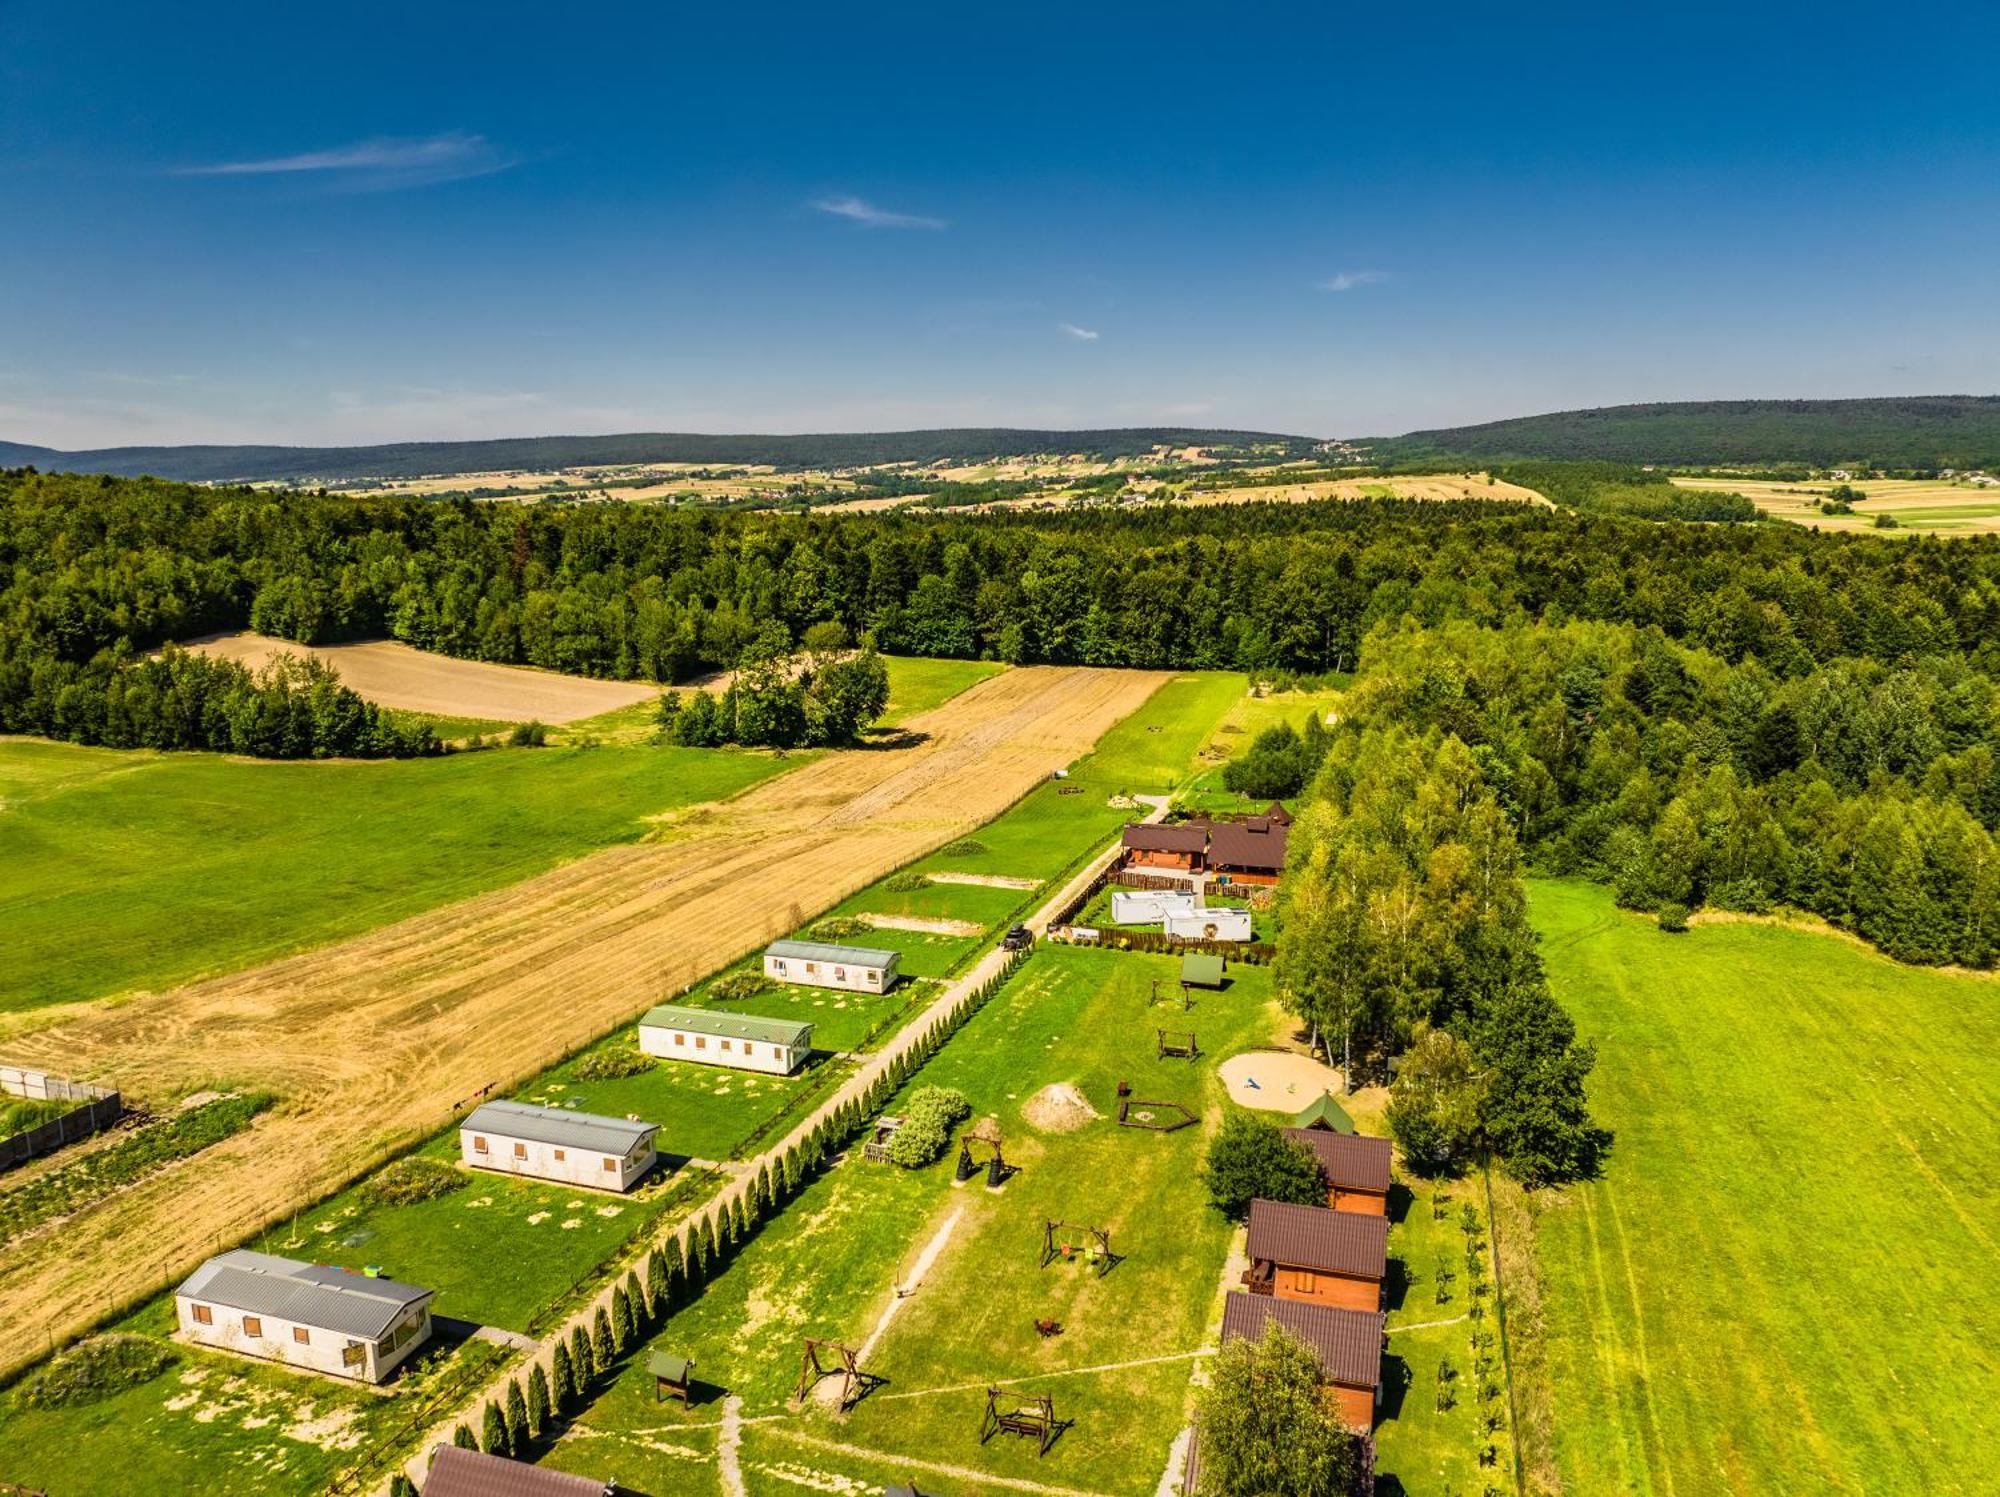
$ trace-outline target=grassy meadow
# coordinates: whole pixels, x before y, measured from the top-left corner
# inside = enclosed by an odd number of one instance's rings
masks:
[[[0,949],[0,1012],[170,985],[335,940],[532,875],[569,858],[644,835],[649,815],[734,794],[802,760],[748,752],[663,747],[511,750],[392,762],[271,763],[200,754],[158,754],[14,739],[0,742]]]
[[[911,717],[936,708],[968,688],[1007,669],[999,662],[936,659],[900,656],[884,656],[884,663],[888,671],[890,692],[885,711],[877,721],[878,728],[895,728]]]
[[[1600,1051],[1591,1089],[1596,1111],[1618,1135],[1603,1180],[1534,1202],[1554,1464],[1566,1491],[1672,1495],[1697,1491],[1969,1494],[1993,1489],[1992,1455],[2000,1446],[2000,1303],[1993,1290],[2000,1268],[2000,986],[1993,979],[1904,967],[1842,937],[1762,923],[1698,924],[1688,935],[1661,934],[1650,919],[1618,911],[1600,887],[1548,881],[1530,887],[1554,991]]]

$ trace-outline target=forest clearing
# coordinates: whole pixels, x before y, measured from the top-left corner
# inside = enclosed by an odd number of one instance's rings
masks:
[[[678,815],[661,842],[606,850],[531,879],[295,958],[126,1005],[80,1004],[48,1011],[48,1026],[17,1036],[9,1051],[21,1060],[49,1059],[70,1074],[116,1074],[127,1090],[168,1092],[219,1073],[284,1092],[286,1100],[255,1127],[202,1153],[199,1169],[171,1168],[70,1225],[64,1238],[12,1256],[0,1274],[0,1317],[39,1332],[11,1344],[5,1365],[16,1366],[107,1309],[100,1264],[121,1243],[147,1243],[147,1276],[163,1278],[241,1230],[324,1194],[396,1146],[437,1126],[479,1089],[527,1074],[900,864],[992,818],[1145,701],[1165,678],[1152,673],[1034,667],[1000,674],[908,724],[924,738],[912,749],[828,755],[728,802]],[[560,1030],[547,1023],[554,1002],[564,1017]]]
[[[1868,478],[1846,483],[1830,478],[1800,481],[1746,477],[1712,478],[1675,476],[1672,481],[1685,489],[1739,492],[1769,515],[1814,529],[1876,533],[1903,530],[1924,534],[1971,535],[2000,532],[2000,483],[1979,484],[1967,479]],[[1853,501],[1852,513],[1827,514],[1821,511],[1835,487],[1852,488],[1865,497]],[[1894,527],[1876,527],[1876,516],[1893,517]]]

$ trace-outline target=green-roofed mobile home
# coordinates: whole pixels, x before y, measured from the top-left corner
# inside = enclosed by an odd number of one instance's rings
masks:
[[[790,939],[774,942],[764,953],[763,968],[765,975],[779,982],[874,993],[885,993],[897,984],[898,951]]]
[[[658,1057],[785,1075],[797,1070],[807,1060],[812,1048],[812,1024],[669,1005],[649,1009],[638,1025],[640,1049]]]

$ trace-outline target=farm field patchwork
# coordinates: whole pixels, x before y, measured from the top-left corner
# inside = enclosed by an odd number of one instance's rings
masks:
[[[1813,528],[1896,536],[1897,529],[1875,530],[1874,517],[1881,513],[1895,517],[1899,528],[1939,534],[1976,534],[2000,531],[2000,487],[1956,480],[1856,479],[1849,484],[1867,497],[1854,503],[1852,515],[1825,515],[1819,508],[1837,482],[1831,479],[1806,481],[1677,477],[1672,482],[1684,488],[1734,491],[1745,495],[1764,513]]]
[[[1992,979],[1905,967],[1834,935],[1752,922],[1700,923],[1687,935],[1668,936],[1591,885],[1541,881],[1529,887],[1554,992],[1599,1049],[1592,1102],[1617,1138],[1603,1179],[1535,1203],[1555,1466],[1567,1491],[1965,1493],[1990,1489],[1990,1453],[2000,1446],[2000,1374],[1990,1352],[2000,1328],[1992,1286],[2000,1275],[2000,1190],[1990,1165],[2000,1147],[2000,989]]]
[[[1266,970],[1248,967],[1192,1014],[1209,1055],[1197,1063],[1156,1059],[1151,983],[1172,978],[1172,959],[1055,947],[1044,949],[911,1082],[963,1089],[977,1119],[992,1118],[1019,1173],[997,1194],[978,1183],[952,1186],[952,1156],[917,1172],[868,1163],[852,1153],[765,1227],[701,1296],[660,1329],[653,1346],[697,1357],[701,1380],[742,1399],[745,1418],[760,1419],[757,1462],[802,1467],[830,1480],[959,1463],[1000,1476],[1112,1493],[1151,1493],[1184,1418],[1194,1360],[1210,1340],[1231,1228],[1208,1204],[1198,1171],[1206,1127],[1164,1134],[1115,1126],[1116,1082],[1129,1078],[1142,1097],[1183,1101],[1213,1127],[1224,1105],[1215,1060],[1278,1032]],[[557,1447],[548,1463],[626,1480],[640,1491],[696,1489],[694,1472],[668,1477],[707,1451],[720,1395],[682,1407],[655,1404],[641,1355]],[[870,1344],[865,1366],[889,1380],[842,1420],[817,1408],[786,1414],[805,1333]],[[1020,1380],[1015,1391],[1054,1393],[1059,1415],[1077,1420],[1043,1459],[1019,1442],[977,1443],[986,1379]],[[1079,1259],[1038,1268],[1042,1222],[1051,1217],[1109,1227],[1121,1260],[1101,1279]],[[1074,1086],[1098,1115],[1065,1132],[1047,1122],[1040,1093],[1052,1085]],[[933,1241],[916,1293],[898,1302],[893,1290]],[[1041,1317],[1062,1322],[1062,1335],[1044,1339],[1034,1327]],[[955,1475],[953,1491],[999,1490]]]
[[[358,763],[245,762],[215,755],[106,750],[30,739],[0,739],[0,949],[0,1013],[175,984],[353,935],[541,872],[567,858],[646,835],[650,817],[688,805],[721,800],[806,760],[751,752],[658,746],[494,751],[428,760]]]

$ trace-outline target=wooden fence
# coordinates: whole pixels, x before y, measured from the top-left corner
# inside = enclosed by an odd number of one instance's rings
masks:
[[[0,1094],[32,1100],[76,1101],[78,1106],[42,1124],[0,1140],[0,1172],[111,1127],[124,1113],[119,1092],[16,1067],[0,1066]]]

